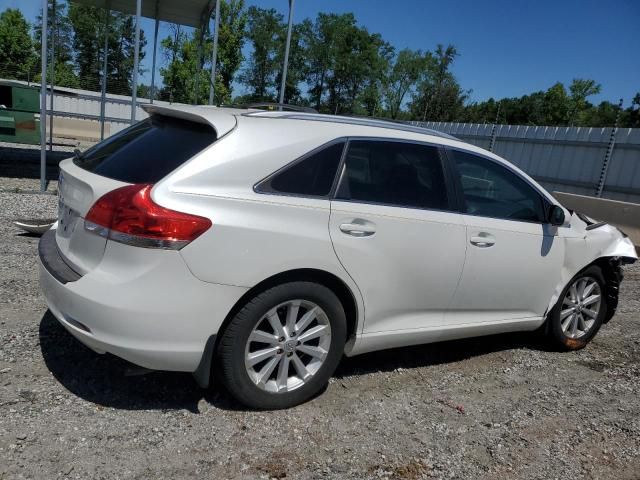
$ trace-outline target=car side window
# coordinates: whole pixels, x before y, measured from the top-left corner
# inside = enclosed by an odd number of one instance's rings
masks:
[[[515,173],[493,161],[473,154],[457,150],[449,150],[449,154],[452,156],[457,167],[464,201],[463,212],[469,214],[509,220],[533,222],[545,222],[544,204],[540,194],[525,181]]]
[[[437,147],[404,142],[361,140],[350,141],[345,160],[345,169],[336,195],[337,199],[415,208],[449,210],[450,206],[440,154]]]
[[[264,193],[277,193],[307,196],[327,196],[331,190],[341,158],[345,143],[344,141],[331,144],[306,156],[272,175],[256,187],[256,191]]]

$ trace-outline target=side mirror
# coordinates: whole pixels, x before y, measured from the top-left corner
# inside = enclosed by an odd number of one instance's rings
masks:
[[[555,226],[560,226],[564,224],[565,220],[565,215],[564,210],[560,206],[556,205],[551,205],[548,216],[548,223]]]

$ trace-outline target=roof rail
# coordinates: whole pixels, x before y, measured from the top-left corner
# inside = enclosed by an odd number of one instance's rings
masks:
[[[454,136],[443,132],[402,122],[397,120],[381,119],[369,117],[347,116],[337,116],[325,114],[320,114],[316,112],[295,112],[291,113],[279,112],[264,112],[273,118],[280,118],[317,121],[365,126],[392,129],[403,131],[430,135],[453,140],[461,140]],[[244,115],[254,116],[250,112]],[[253,112],[258,115],[263,112]]]
[[[251,108],[264,109],[274,111],[286,111],[299,112],[314,113],[318,113],[318,111],[310,107],[288,104],[284,103],[268,102],[258,102],[256,103],[245,104],[245,108]]]

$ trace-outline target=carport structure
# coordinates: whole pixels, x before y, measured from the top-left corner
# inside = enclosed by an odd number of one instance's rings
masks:
[[[131,121],[134,122],[136,110],[139,62],[140,22],[142,17],[150,18],[155,20],[152,63],[151,92],[151,103],[155,94],[155,76],[159,22],[164,21],[190,27],[199,28],[201,32],[199,49],[202,53],[202,45],[214,7],[216,10],[210,92],[210,104],[213,100],[220,2],[215,0],[73,0],[73,3],[101,8],[105,10],[105,31],[102,63],[101,100],[100,112],[101,122],[101,139],[104,135],[104,125],[107,79],[108,45],[108,24],[111,10],[135,16],[135,38],[132,86]],[[46,103],[47,77],[48,9],[48,0],[42,0],[41,103],[41,171],[40,175],[41,191],[46,189],[45,169],[46,165],[46,127],[47,107]],[[53,39],[51,58],[55,47],[55,25],[50,25]],[[51,83],[51,110],[53,110],[53,73]],[[55,0],[53,0],[53,11],[55,12]],[[203,63],[201,58],[199,65]]]
[[[107,81],[108,43],[108,23],[111,10],[135,16],[135,35],[134,58],[132,85],[131,122],[135,122],[139,63],[140,21],[142,17],[155,19],[153,46],[150,103],[155,95],[155,78],[159,22],[163,21],[200,29],[199,56],[199,69],[203,64],[202,53],[205,34],[208,30],[212,13],[215,7],[215,19],[209,98],[209,105],[214,103],[214,94],[220,10],[220,0],[71,0],[76,4],[98,7],[105,10],[105,28],[102,65],[101,98],[100,108],[101,138],[104,139],[105,106]],[[47,45],[49,29],[53,33],[51,54],[52,64],[50,87],[51,102],[50,109],[53,113],[53,100],[54,94],[53,75],[55,39],[55,25],[48,25],[48,0],[42,0],[41,101],[40,115],[41,153],[40,185],[43,192],[46,188],[45,172],[46,168],[46,129],[47,107],[46,103],[48,51]],[[284,92],[291,31],[294,0],[289,0],[289,21],[280,96],[280,101],[282,104]],[[53,116],[51,113],[50,126],[51,134]],[[56,0],[53,0],[53,12],[55,12]],[[198,91],[197,83],[194,90]],[[196,75],[197,82],[200,75]]]

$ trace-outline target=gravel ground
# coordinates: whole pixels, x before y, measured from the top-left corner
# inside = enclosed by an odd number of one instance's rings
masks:
[[[48,313],[37,286],[36,252],[38,239],[21,233],[9,223],[13,217],[49,216],[55,212],[55,196],[0,193],[0,478],[184,478],[389,478],[394,479],[443,478],[511,478],[534,479],[563,478],[640,478],[640,267],[627,267],[619,312],[586,349],[571,354],[546,351],[544,343],[531,334],[498,336],[381,352],[344,360],[324,393],[308,403],[288,411],[256,412],[243,410],[219,389],[199,390],[190,375],[158,372],[147,374],[116,357],[96,355],[73,339]]]

